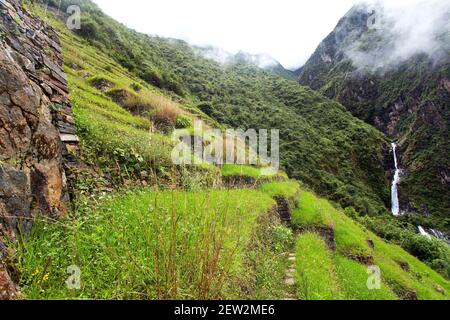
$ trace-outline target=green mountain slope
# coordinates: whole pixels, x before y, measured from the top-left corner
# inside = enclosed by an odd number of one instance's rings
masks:
[[[178,40],[147,36],[128,29],[105,15],[89,1],[81,1],[83,13],[82,29],[76,31],[94,47],[109,56],[143,80],[166,91],[177,99],[223,124],[234,127],[280,129],[281,146],[280,151],[282,164],[291,177],[302,180],[320,193],[340,202],[344,206],[353,206],[362,213],[379,214],[389,205],[389,184],[382,164],[388,151],[388,145],[382,134],[352,116],[340,105],[309,89],[300,86],[296,83],[257,68],[243,64],[223,66],[196,53],[188,43]]]
[[[224,91],[237,90],[224,98],[211,93],[210,100],[224,105],[207,104],[189,89],[190,83],[180,82],[184,87],[183,97],[145,82],[138,77],[139,71],[126,69],[116,61],[114,51],[101,51],[96,45],[77,36],[49,14],[46,20],[59,32],[70,88],[70,96],[80,136],[85,168],[79,174],[72,211],[59,221],[38,220],[31,236],[19,242],[14,266],[24,293],[31,299],[283,299],[292,288],[287,288],[284,279],[289,263],[286,254],[296,249],[298,260],[295,268],[298,298],[395,299],[448,299],[449,282],[397,246],[387,244],[325,200],[319,198],[295,181],[277,181],[288,179],[284,173],[274,177],[261,177],[256,167],[225,166],[220,170],[214,166],[178,167],[170,163],[169,154],[172,146],[167,128],[158,126],[158,118],[172,119],[167,110],[177,110],[173,126],[190,127],[187,119],[200,118],[212,126],[222,126],[216,121],[245,126],[283,123],[288,140],[284,141],[285,167],[308,184],[345,204],[356,205],[361,212],[383,211],[383,202],[377,192],[386,188],[381,164],[383,136],[346,112],[343,107],[295,83],[254,68],[239,66],[223,69],[218,65],[187,54],[189,64],[213,72],[223,83]],[[367,291],[367,262],[375,262],[381,269],[382,286],[380,291]],[[80,289],[70,290],[66,284],[68,266],[79,266],[81,273]],[[242,178],[249,183],[228,190],[220,181],[229,177]],[[280,211],[293,213],[290,228],[280,222]],[[173,41],[158,39],[167,54],[174,50]],[[233,113],[233,107],[224,102],[234,98],[239,108]],[[261,104],[254,110],[246,99],[257,101]],[[40,7],[31,8],[44,18],[46,14]],[[317,287],[310,285],[315,276],[321,280]],[[305,161],[296,164],[295,160],[300,154]],[[323,261],[323,268],[317,268],[317,261]],[[124,99],[114,99],[119,91]],[[332,239],[323,236],[331,233],[335,234]],[[191,52],[182,46],[180,52]],[[148,113],[136,112],[142,108]]]
[[[398,141],[400,165],[403,170],[403,175],[399,189],[401,209],[407,212],[417,212],[434,217],[434,225],[449,231],[450,197],[450,184],[449,139],[450,115],[449,111],[450,99],[450,58],[448,48],[450,44],[448,25],[440,26],[439,21],[435,21],[437,33],[433,35],[436,45],[431,54],[410,54],[403,59],[393,60],[398,50],[397,36],[392,29],[391,21],[384,18],[383,8],[377,7],[375,11],[364,5],[355,7],[343,17],[335,29],[319,46],[313,55],[301,70],[300,83],[308,86],[340,102],[354,115],[378,128],[393,140]],[[368,18],[378,13],[377,19],[384,19],[382,26],[368,29]],[[406,53],[409,47],[404,43],[401,47]],[[420,50],[429,50],[423,46]]]
[[[300,196],[299,207],[293,213],[293,223],[306,232],[300,235],[297,241],[297,273],[298,293],[301,299],[358,299],[366,300],[419,299],[448,299],[447,292],[449,288],[448,282],[435,272],[397,246],[388,244],[335,208],[328,201],[319,198],[307,191],[301,191]],[[376,274],[380,275],[378,284],[375,289],[368,284],[376,285]],[[334,246],[330,246],[330,234],[334,242]],[[368,274],[374,275],[369,279]]]

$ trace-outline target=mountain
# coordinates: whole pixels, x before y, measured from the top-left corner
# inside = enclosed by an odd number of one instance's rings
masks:
[[[450,152],[449,137],[450,117],[449,113],[450,97],[450,73],[449,4],[430,1],[398,12],[378,5],[356,5],[341,19],[336,27],[322,42],[301,70],[299,80],[302,85],[306,85],[341,103],[354,115],[382,131],[393,141],[397,141],[400,165],[402,172],[399,190],[401,211],[432,216],[437,226],[449,230],[450,206]],[[425,19],[430,16],[437,17],[431,26]],[[422,17],[423,24],[415,22]]]
[[[210,46],[205,47],[196,47],[202,55],[207,58],[213,60],[222,64],[244,64],[257,67],[271,72],[284,78],[292,80],[296,79],[296,76],[293,71],[284,68],[279,61],[267,54],[251,54],[246,52],[240,51],[236,54],[232,54],[222,49],[216,47]]]
[[[353,116],[340,104],[313,90],[249,63],[222,64],[206,58],[186,42],[140,34],[107,17],[89,0],[78,1],[83,13],[82,29],[67,28],[66,6],[74,1],[38,1],[0,0],[0,228],[0,299],[140,299],[144,300],[187,299],[274,299],[431,300],[450,299],[450,247],[442,241],[418,233],[416,224],[406,219],[389,216],[389,183],[385,167],[390,158],[388,141],[381,132]],[[180,166],[174,159],[179,137],[196,141],[203,135],[194,128],[194,121],[217,130],[228,128],[280,128],[282,171],[267,175],[261,164],[251,165],[204,163]],[[368,268],[374,272],[376,291],[368,285]],[[188,159],[200,155],[189,149]],[[421,228],[421,233],[433,230]]]
[[[106,15],[89,1],[81,0],[80,4],[83,12],[81,29],[74,32],[98,50],[109,56],[122,66],[148,83],[168,92],[191,109],[210,117],[222,125],[245,129],[256,128],[280,128],[280,150],[282,167],[293,177],[302,181],[321,194],[325,195],[347,207],[353,206],[363,214],[377,215],[385,212],[389,206],[389,183],[385,170],[385,160],[389,158],[389,144],[381,133],[348,113],[342,105],[294,82],[250,64],[222,64],[206,58],[185,41],[145,35],[129,29]],[[64,12],[64,0],[62,6]]]

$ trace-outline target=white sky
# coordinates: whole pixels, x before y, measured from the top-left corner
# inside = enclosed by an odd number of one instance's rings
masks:
[[[341,17],[356,3],[361,0],[126,0],[94,0],[104,12],[120,22],[140,32],[185,40],[192,44],[199,45],[213,45],[234,53],[241,50],[254,54],[261,53],[267,53],[282,63],[285,67],[294,69],[300,66],[308,59],[322,39],[326,37],[333,29]],[[389,4],[394,6],[418,2],[420,0],[389,0]]]

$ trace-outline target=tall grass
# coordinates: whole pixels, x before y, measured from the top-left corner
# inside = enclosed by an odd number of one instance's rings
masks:
[[[298,199],[300,191],[300,187],[299,182],[291,180],[293,181],[275,182],[267,183],[260,186],[260,190],[268,194],[273,198],[280,197],[284,197],[288,199],[292,199],[296,202]]]
[[[259,217],[266,214],[275,205],[271,198],[260,192],[249,190],[195,193],[134,191],[122,196],[113,196],[103,201],[96,207],[82,207],[67,220],[55,223],[41,221],[34,230],[34,234],[18,249],[17,269],[21,275],[20,285],[30,299],[65,299],[69,298],[116,299],[206,299],[240,296],[240,288],[249,272],[244,262],[249,253],[247,249]],[[80,266],[82,285],[81,290],[69,290],[65,284],[67,277],[66,268],[71,265]]]
[[[328,249],[324,241],[319,235],[312,233],[305,233],[298,238],[297,243],[297,272],[298,294],[300,299],[309,300],[331,300],[341,298],[339,285],[336,276],[333,263],[332,254]]]

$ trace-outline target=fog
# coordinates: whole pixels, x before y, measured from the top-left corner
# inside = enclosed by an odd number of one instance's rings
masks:
[[[450,44],[450,1],[429,0],[423,2],[392,7],[388,3],[372,2],[364,5],[368,13],[375,9],[375,22],[373,26],[369,24],[374,31],[366,35],[359,41],[355,41],[346,48],[346,55],[351,58],[354,64],[361,69],[380,70],[384,71],[396,66],[418,54],[426,54],[437,64],[449,60]]]

